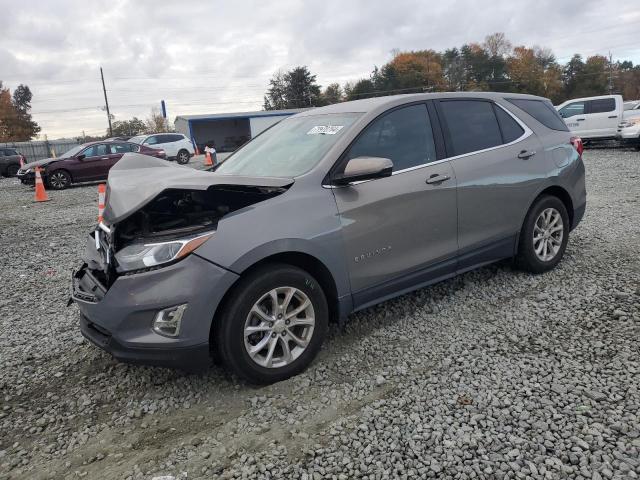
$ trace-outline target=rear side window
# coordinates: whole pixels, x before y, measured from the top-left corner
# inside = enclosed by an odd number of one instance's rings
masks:
[[[436,149],[426,105],[422,104],[400,108],[382,116],[371,123],[351,147],[348,154],[348,159],[364,156],[381,157],[390,159],[393,163],[393,171],[396,171],[429,163],[436,160]]]
[[[509,143],[514,141],[520,137],[524,134],[524,129],[506,112],[501,108],[495,105],[495,112],[502,132],[503,138],[503,143]]]
[[[588,107],[588,113],[600,113],[611,112],[615,110],[615,98],[606,98],[604,99],[600,99],[592,100],[588,102],[589,106]]]
[[[449,132],[450,147],[452,156],[456,156],[497,146],[503,143],[500,129],[491,102],[475,100],[445,100],[440,102],[440,107]]]
[[[554,107],[547,101],[527,99],[507,99],[508,101],[524,111],[546,127],[555,130],[564,131],[568,131],[568,128]]]

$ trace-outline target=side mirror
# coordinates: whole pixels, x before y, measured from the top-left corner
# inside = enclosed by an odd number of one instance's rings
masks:
[[[85,159],[86,157],[86,155],[85,154],[81,154],[77,156],[76,159],[81,161]]]
[[[343,173],[335,175],[332,182],[335,185],[347,185],[354,182],[386,177],[391,176],[393,167],[393,163],[389,158],[373,157],[358,157],[349,160]]]

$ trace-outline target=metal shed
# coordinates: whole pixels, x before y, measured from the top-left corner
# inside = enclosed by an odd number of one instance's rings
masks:
[[[286,110],[259,111],[195,115],[180,115],[175,118],[175,127],[177,131],[191,138],[195,145],[202,151],[206,144],[213,144],[220,153],[233,151],[243,144],[283,118],[305,110],[306,109],[292,109]]]

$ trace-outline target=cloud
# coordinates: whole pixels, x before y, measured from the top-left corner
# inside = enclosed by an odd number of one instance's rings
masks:
[[[270,77],[277,70],[307,64],[323,85],[367,76],[374,66],[389,61],[391,49],[443,49],[482,39],[489,33],[503,30],[514,44],[549,46],[562,61],[578,51],[587,55],[612,51],[615,57],[640,61],[640,50],[635,42],[640,16],[632,1],[626,5],[610,0],[531,0],[524,2],[497,0],[488,5],[471,0],[433,3],[420,0],[366,0],[309,2],[301,0],[212,2],[185,0],[178,2],[146,0],[59,0],[32,0],[20,3],[13,0],[0,0],[4,23],[0,51],[0,79],[11,88],[22,82],[32,87],[34,116],[49,136],[104,132],[107,117],[99,108],[103,103],[99,67],[104,69],[112,111],[118,119],[145,115],[164,98],[171,114],[214,112],[259,109]]]

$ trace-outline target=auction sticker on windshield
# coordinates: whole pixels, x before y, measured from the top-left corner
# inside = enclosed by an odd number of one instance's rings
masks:
[[[333,135],[339,132],[343,127],[343,125],[327,125],[323,126],[315,126],[307,132],[307,135],[325,134],[329,135]]]

